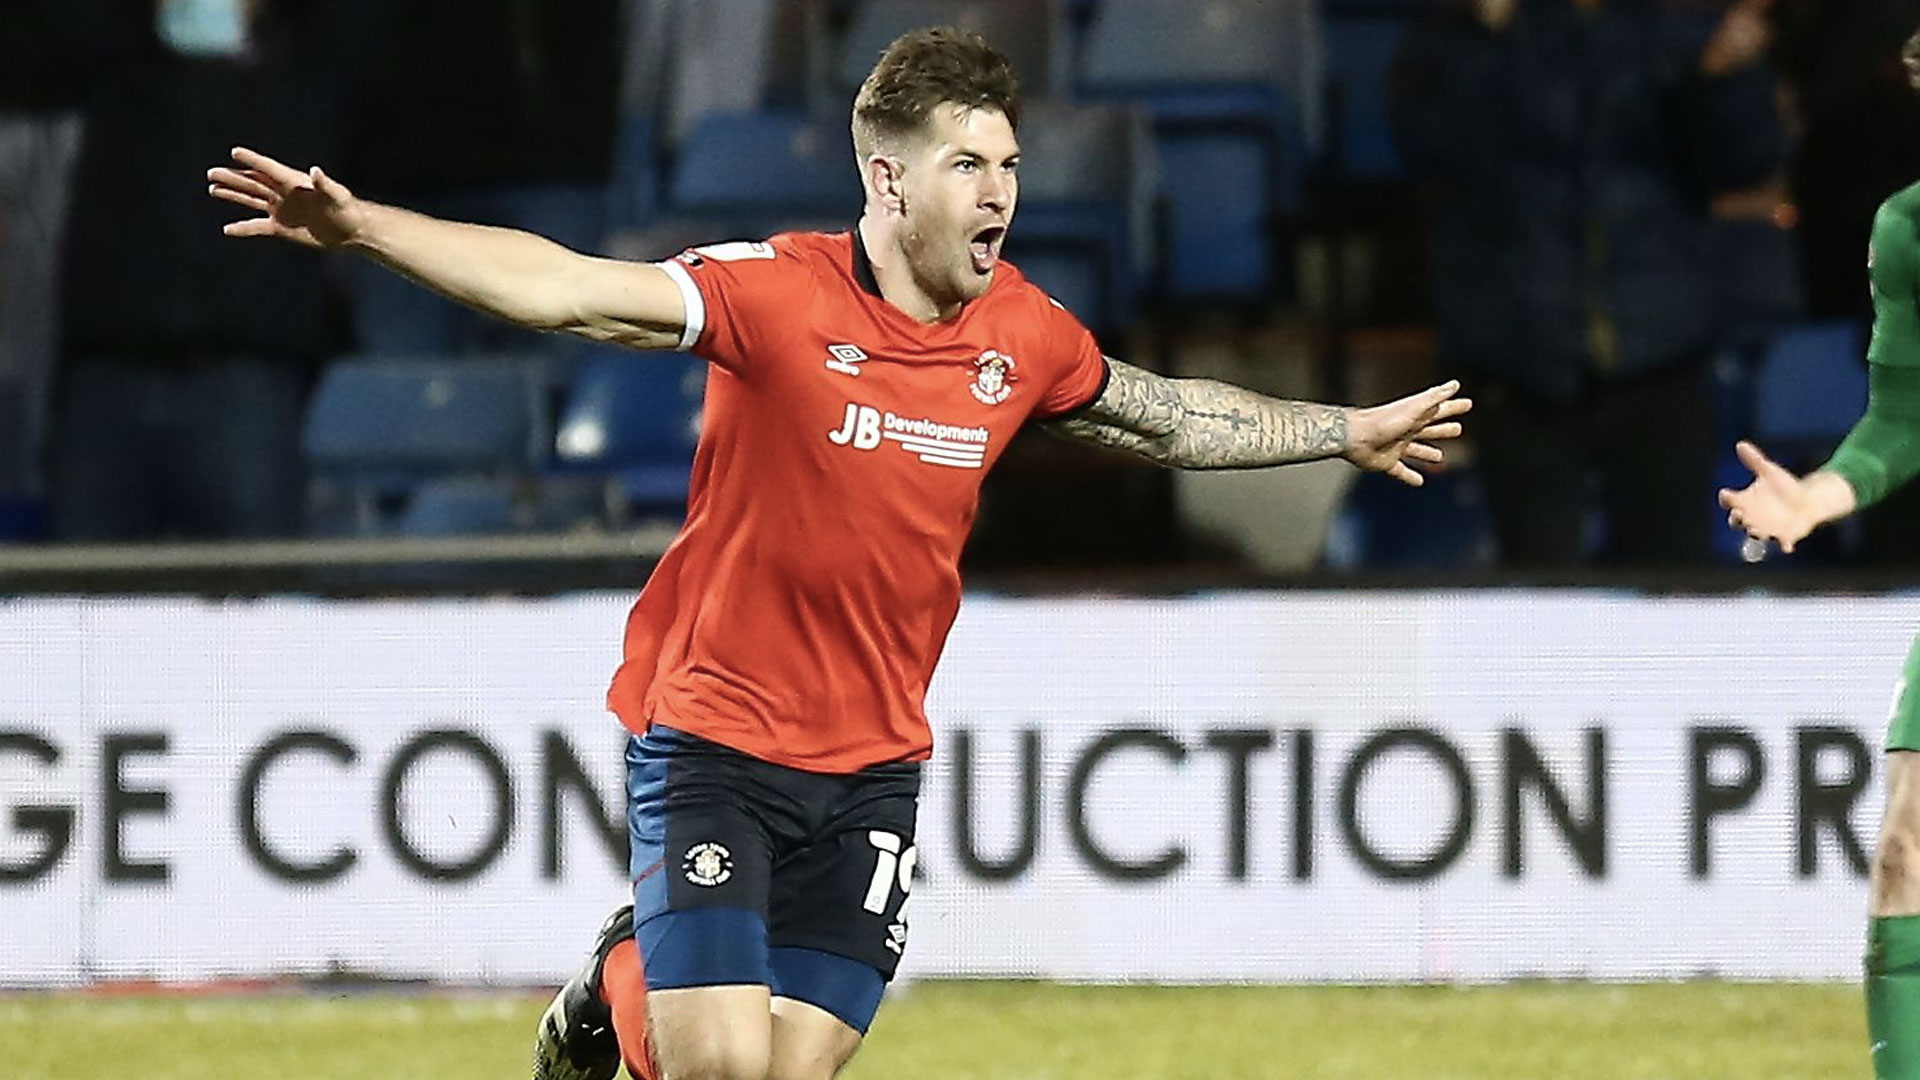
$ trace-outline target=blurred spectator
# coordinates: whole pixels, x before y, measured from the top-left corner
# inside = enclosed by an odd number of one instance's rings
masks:
[[[1775,54],[1801,135],[1792,173],[1792,194],[1799,211],[1800,248],[1810,316],[1819,319],[1871,320],[1866,251],[1874,214],[1883,199],[1920,180],[1920,98],[1909,86],[1900,58],[1902,43],[1920,27],[1920,0],[1778,0],[1774,12],[1777,28]],[[1909,486],[1872,508],[1862,519],[1867,558],[1883,564],[1911,564],[1920,557],[1920,489]]]
[[[1609,559],[1637,565],[1697,564],[1710,558],[1715,445],[1708,374],[1716,333],[1714,293],[1704,242],[1710,193],[1757,183],[1778,167],[1784,149],[1771,76],[1761,59],[1768,40],[1762,0],[1746,0],[1725,11],[1667,0],[1464,0],[1415,28],[1403,48],[1392,105],[1400,149],[1429,199],[1435,309],[1443,363],[1465,377],[1478,405],[1473,429],[1504,561],[1516,567],[1566,567],[1586,559],[1591,479],[1601,481]]]
[[[63,76],[71,75],[54,43],[72,39],[65,26],[74,9],[51,0],[17,0],[8,7],[8,29],[0,34],[0,537],[29,529],[25,513],[9,514],[9,507],[25,508],[41,491],[39,468],[49,384],[54,366],[57,264],[71,166],[81,132]]]
[[[79,91],[86,128],[73,185],[62,289],[62,353],[51,454],[53,533],[60,539],[133,541],[157,538],[286,535],[297,531],[304,492],[297,438],[314,363],[329,349],[322,261],[308,253],[233,242],[220,232],[231,211],[206,195],[203,174],[236,144],[284,146],[296,160],[327,160],[336,150],[337,59],[320,0],[91,0],[77,51],[91,82]]]
[[[526,229],[578,250],[597,250],[604,231],[626,39],[620,0],[369,0],[370,23],[363,31],[375,45],[364,95],[350,122],[346,152],[337,172],[368,197],[459,220]],[[362,259],[351,264],[355,326],[361,350],[383,353],[449,353],[535,344],[535,336],[483,318]]]

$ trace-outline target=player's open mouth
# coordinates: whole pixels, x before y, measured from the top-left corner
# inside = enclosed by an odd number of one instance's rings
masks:
[[[1005,226],[990,226],[975,234],[969,245],[973,266],[976,272],[982,274],[989,273],[995,265],[1006,230]]]

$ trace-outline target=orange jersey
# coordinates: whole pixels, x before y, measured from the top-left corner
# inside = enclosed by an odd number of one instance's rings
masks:
[[[609,704],[630,730],[669,725],[768,761],[817,772],[846,773],[877,763],[926,758],[932,746],[923,699],[960,602],[959,557],[976,512],[982,478],[1023,424],[1083,408],[1103,390],[1107,367],[1093,337],[1076,319],[1002,261],[988,290],[949,321],[923,325],[882,299],[854,234],[796,233],[693,249],[662,265],[681,288],[688,311],[683,347],[710,361],[703,429],[692,470],[687,519],[650,578],[628,619],[622,664],[609,691]]]

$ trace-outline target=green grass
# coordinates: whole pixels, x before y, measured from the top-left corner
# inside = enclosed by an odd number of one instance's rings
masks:
[[[1480,988],[1067,987],[1017,983],[927,983],[912,986],[889,1003],[845,1080],[1274,1080],[1292,1077],[1364,1080],[1839,1080],[1867,1076],[1864,1025],[1856,986],[1708,983],[1638,985],[1528,984]],[[528,996],[283,996],[201,999],[30,995],[0,997],[0,1075],[12,1080],[85,1080],[121,1076],[150,1080],[480,1080],[525,1078],[530,1030],[545,1001]]]

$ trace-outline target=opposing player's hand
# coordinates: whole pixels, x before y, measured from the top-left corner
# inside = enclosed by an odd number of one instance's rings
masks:
[[[1821,519],[1813,499],[1798,477],[1769,458],[1754,443],[1743,441],[1736,445],[1737,458],[1754,474],[1754,481],[1743,489],[1720,489],[1719,504],[1727,510],[1729,526],[1759,540],[1774,542],[1784,553],[1792,553],[1797,543],[1817,526]]]
[[[1425,476],[1414,467],[1415,463],[1435,466],[1444,462],[1444,454],[1437,442],[1457,438],[1462,434],[1462,425],[1456,418],[1472,410],[1472,399],[1457,397],[1461,384],[1452,381],[1380,406],[1352,410],[1349,431],[1350,448],[1344,456],[1356,466],[1371,471],[1382,472],[1413,487],[1423,485]]]
[[[258,216],[224,225],[225,235],[242,237],[263,236],[283,238],[315,248],[332,248],[351,242],[359,229],[361,205],[346,187],[329,177],[316,165],[304,173],[267,156],[242,147],[231,151],[236,167],[217,167],[207,171],[208,194],[256,212]]]

